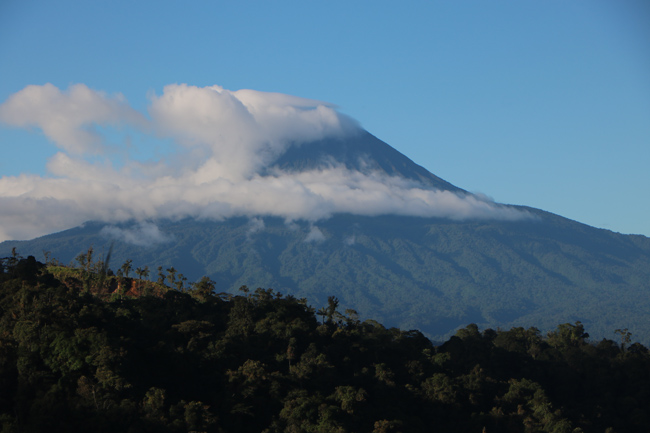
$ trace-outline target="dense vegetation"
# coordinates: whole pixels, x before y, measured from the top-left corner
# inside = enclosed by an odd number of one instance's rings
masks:
[[[44,261],[43,250],[68,264],[92,244],[98,253],[106,253],[114,242],[113,261],[118,264],[132,258],[134,268],[149,266],[154,274],[158,266],[179,268],[191,282],[206,276],[215,281],[219,290],[235,294],[242,285],[268,288],[308,300],[315,305],[326,305],[328,296],[337,296],[342,310],[350,308],[387,326],[419,330],[430,339],[441,342],[452,336],[457,328],[473,322],[482,328],[538,327],[545,334],[561,323],[581,321],[594,339],[618,339],[613,330],[627,327],[641,343],[650,346],[650,295],[650,238],[619,234],[590,227],[539,211],[530,210],[538,219],[515,221],[452,221],[441,219],[392,216],[365,217],[353,215],[336,215],[313,226],[304,220],[288,224],[281,218],[230,218],[223,221],[157,221],[145,227],[133,222],[107,227],[106,223],[93,223],[30,241],[0,243],[0,257],[10,255],[11,247]]]
[[[3,432],[377,432],[650,432],[650,353],[639,343],[632,344],[628,330],[618,330],[621,341],[590,342],[582,323],[563,324],[544,337],[537,329],[482,330],[470,324],[437,348],[419,332],[387,328],[372,320],[361,321],[354,310],[340,314],[335,296],[317,311],[304,300],[262,289],[250,291],[244,286],[239,296],[215,293],[214,283],[206,277],[188,286],[174,268],[158,269],[157,281],[147,281],[148,268],[133,269],[127,260],[115,275],[89,253],[77,257],[78,267],[68,267],[13,255],[0,262],[0,425]]]

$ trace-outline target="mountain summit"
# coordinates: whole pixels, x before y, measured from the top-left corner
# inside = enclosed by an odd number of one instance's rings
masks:
[[[349,170],[356,171],[367,174],[378,171],[388,176],[396,176],[421,183],[425,187],[457,193],[466,194],[467,192],[436,176],[375,136],[364,130],[345,138],[329,138],[307,143],[293,143],[270,167],[288,172],[298,172],[342,166]]]

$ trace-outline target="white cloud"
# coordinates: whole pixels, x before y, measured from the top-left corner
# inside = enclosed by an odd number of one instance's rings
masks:
[[[249,222],[249,227],[247,231],[247,239],[249,239],[250,240],[252,235],[265,229],[265,224],[263,218],[259,218],[255,217],[257,218],[252,218]]]
[[[173,237],[160,231],[156,224],[144,221],[146,222],[141,222],[129,228],[122,228],[115,226],[106,226],[101,229],[100,234],[111,239],[117,240],[139,246],[151,246],[156,244],[169,242],[173,240]]]
[[[260,168],[275,160],[292,141],[302,142],[315,140],[330,136],[340,136],[358,131],[358,127],[354,121],[336,112],[330,104],[286,95],[248,90],[230,91],[217,86],[202,88],[183,84],[166,86],[161,97],[153,97],[149,111],[159,134],[174,137],[185,146],[192,149],[196,158],[192,167],[192,177],[198,183],[204,183],[223,178],[237,181],[251,176]]]
[[[480,197],[429,189],[416,182],[375,172],[362,174],[339,166],[297,173],[288,173],[276,170],[270,175],[260,174],[293,142],[307,142],[333,136],[342,137],[359,132],[356,122],[338,113],[331,104],[286,95],[245,90],[233,92],[217,87],[201,88],[184,85],[167,86],[161,96],[152,98],[149,113],[152,120],[148,124],[118,96],[110,98],[79,84],[63,92],[51,85],[27,87],[0,105],[0,120],[13,126],[37,126],[62,148],[48,163],[48,176],[26,175],[0,177],[0,240],[30,238],[75,226],[91,219],[112,223],[130,220],[152,221],[158,218],[178,219],[188,217],[216,220],[233,216],[251,216],[251,234],[260,228],[258,216],[269,215],[282,217],[289,221],[302,219],[314,222],[340,212],[367,215],[393,214],[462,219],[477,218],[520,219],[522,213]],[[95,154],[91,160],[83,152],[101,151],[101,136],[85,136],[89,124],[114,124],[117,128],[125,124],[142,128],[143,132],[174,140],[176,152],[164,159],[143,163],[131,160],[119,168]],[[151,225],[143,225],[135,232],[109,228],[107,233],[132,241],[161,239]]]
[[[123,96],[119,94],[109,98],[105,94],[90,89],[81,83],[70,87],[67,92],[62,92],[56,87],[49,83],[42,86],[31,85],[14,94],[0,106],[0,121],[11,126],[24,128],[39,127],[45,135],[63,149],[76,154],[101,152],[103,145],[100,134],[95,130],[95,126],[114,125],[125,123],[143,126],[146,122],[143,116],[128,105]]]
[[[304,240],[304,242],[314,242],[319,243],[325,241],[326,237],[325,236],[319,228],[315,226],[312,226],[309,233],[307,235]]]

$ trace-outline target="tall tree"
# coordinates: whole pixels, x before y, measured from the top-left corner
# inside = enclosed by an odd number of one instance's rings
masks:
[[[127,259],[121,267],[122,273],[123,271],[124,276],[128,278],[128,276],[129,272],[133,270],[132,265],[132,261],[131,259]]]
[[[204,302],[214,295],[214,291],[216,286],[214,281],[208,277],[204,276],[197,282],[193,284],[193,291],[190,293],[201,301]]]
[[[334,296],[329,296],[328,299],[328,305],[326,308],[326,312],[327,322],[329,323],[333,322],[333,319],[337,313],[337,309],[339,304],[339,300]]]
[[[171,267],[166,269],[166,270],[168,274],[168,278],[171,285],[174,285],[176,281],[176,275],[177,271],[173,266]]]
[[[157,282],[160,284],[165,284],[166,275],[163,273],[163,268],[162,266],[158,266],[157,269],[158,274],[158,278]]]
[[[146,266],[142,269],[142,276],[146,279],[148,278],[150,274],[149,268],[150,267]]]

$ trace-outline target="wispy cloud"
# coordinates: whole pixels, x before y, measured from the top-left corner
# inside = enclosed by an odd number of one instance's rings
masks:
[[[264,230],[265,228],[265,224],[263,219],[261,218],[255,217],[250,219],[247,232],[247,239],[250,240],[254,234]]]
[[[202,88],[185,85],[166,86],[161,96],[152,96],[147,116],[132,109],[120,95],[109,96],[80,84],[62,91],[49,84],[42,86],[30,86],[13,95],[0,106],[0,120],[9,126],[39,129],[61,149],[47,164],[48,176],[27,174],[0,177],[0,240],[30,238],[75,226],[91,219],[113,223],[129,220],[150,221],[160,218],[185,218],[220,219],[233,216],[280,216],[289,221],[302,219],[314,222],[340,212],[367,215],[391,214],[444,217],[457,219],[476,218],[519,219],[523,214],[481,197],[429,189],[416,182],[375,172],[363,174],[340,166],[297,173],[265,170],[293,143],[305,143],[329,137],[343,138],[360,132],[357,122],[338,112],[332,104],[287,95],[246,90],[230,91],[217,86]],[[174,151],[164,159],[144,163],[131,158],[117,168],[107,158],[101,129],[96,126],[136,128],[146,134],[173,142]],[[161,237],[144,222],[137,233],[108,228],[108,234],[137,242],[137,237],[153,241]],[[127,155],[135,149],[125,148],[122,152]]]
[[[325,236],[319,228],[315,226],[310,227],[310,231],[307,235],[304,240],[304,242],[315,242],[317,243],[322,242],[326,240]]]
[[[156,244],[169,242],[173,240],[173,237],[160,231],[156,223],[143,221],[131,227],[124,228],[112,225],[103,227],[99,233],[108,238],[139,246],[152,246]]]

